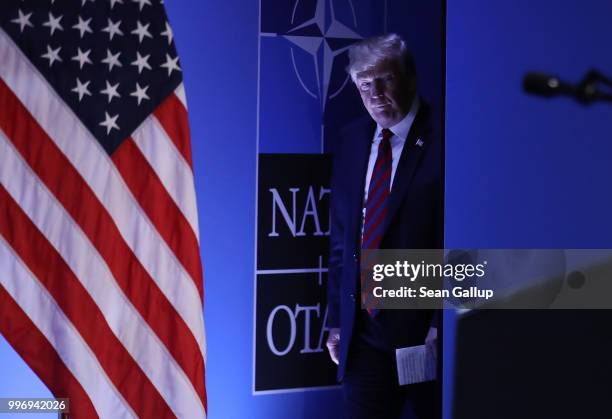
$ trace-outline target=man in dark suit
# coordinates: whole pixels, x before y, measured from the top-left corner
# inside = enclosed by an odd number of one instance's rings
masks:
[[[435,406],[435,386],[433,382],[399,386],[395,355],[396,348],[426,344],[436,352],[439,315],[431,310],[381,310],[370,312],[361,308],[360,300],[359,269],[361,249],[434,249],[443,247],[443,166],[441,142],[437,127],[430,123],[429,109],[416,93],[416,73],[413,61],[404,41],[398,35],[390,34],[361,41],[350,48],[348,71],[370,116],[353,122],[342,131],[334,153],[331,211],[332,223],[329,267],[328,318],[331,329],[327,344],[332,360],[338,364],[338,379],[342,381],[345,416],[349,418],[433,418],[439,408]]]

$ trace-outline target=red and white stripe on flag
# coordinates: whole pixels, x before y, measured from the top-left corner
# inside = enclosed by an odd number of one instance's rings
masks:
[[[205,377],[206,346],[202,306],[202,276],[199,249],[198,223],[185,101],[182,83],[110,156],[4,30],[0,31],[0,332],[57,397],[69,397],[72,418],[172,418],[206,418],[207,407]]]

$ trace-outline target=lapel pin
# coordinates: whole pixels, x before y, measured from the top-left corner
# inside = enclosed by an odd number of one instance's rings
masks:
[[[421,147],[422,147],[424,143],[421,138],[418,138],[415,144],[416,146]]]

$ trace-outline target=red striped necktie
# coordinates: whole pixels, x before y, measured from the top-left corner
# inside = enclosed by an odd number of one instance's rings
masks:
[[[385,218],[386,216],[391,184],[392,160],[392,155],[390,139],[394,134],[388,129],[382,129],[382,139],[379,144],[377,157],[369,184],[362,240],[362,249],[378,249],[382,238]],[[374,316],[377,311],[372,308],[373,302],[369,290],[362,290],[362,299],[370,316]],[[371,270],[370,267],[375,263],[373,257],[370,261],[362,261],[362,269],[364,262],[367,267],[362,270],[362,275]]]
[[[366,206],[362,244],[362,249],[378,249],[382,236],[391,184],[392,158],[390,139],[394,134],[386,128],[382,130],[382,139],[379,144],[377,157],[369,185]]]

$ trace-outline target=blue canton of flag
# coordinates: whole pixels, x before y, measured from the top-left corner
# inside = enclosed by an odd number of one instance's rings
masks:
[[[162,4],[148,0],[57,0],[43,1],[3,0],[2,27],[98,140],[110,155],[168,95],[176,89],[182,80],[181,70],[170,27]]]

